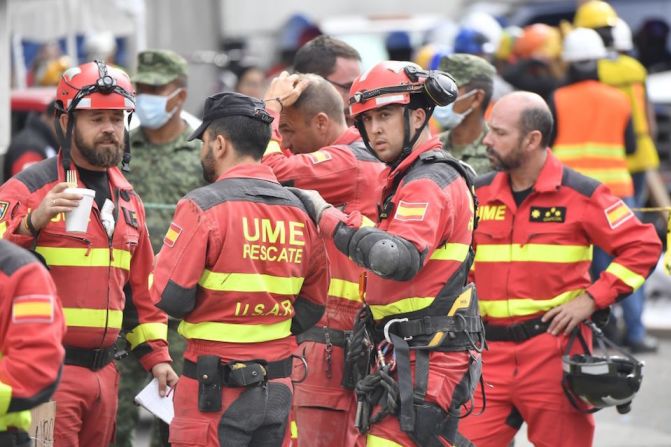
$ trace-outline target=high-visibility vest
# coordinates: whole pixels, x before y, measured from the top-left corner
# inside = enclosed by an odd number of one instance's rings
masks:
[[[603,59],[599,61],[598,69],[599,79],[604,83],[617,88],[625,94],[629,100],[632,110],[632,121],[636,137],[637,144],[635,153],[627,156],[628,167],[630,172],[635,173],[657,168],[659,164],[659,156],[648,126],[645,83],[647,76],[645,68],[635,59],[626,55],[621,55],[614,59]]]
[[[558,159],[568,166],[587,176],[591,177],[608,186],[613,194],[620,197],[628,197],[633,195],[633,183],[627,167],[625,148],[625,130],[631,114],[631,108],[625,95],[614,88],[593,80],[586,80],[560,88],[554,93],[557,121],[557,135],[552,149]]]

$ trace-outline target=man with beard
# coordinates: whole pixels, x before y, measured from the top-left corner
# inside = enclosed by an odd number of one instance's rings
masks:
[[[475,233],[475,253],[474,276],[489,349],[482,353],[483,375],[491,386],[486,389],[486,411],[478,416],[478,411],[483,408],[483,395],[476,391],[474,413],[460,421],[460,431],[479,447],[508,445],[523,422],[527,422],[529,440],[535,445],[591,446],[594,430],[594,417],[573,407],[562,391],[562,358],[573,330],[579,331],[591,347],[591,332],[584,323],[597,310],[604,309],[642,285],[660,255],[661,245],[652,226],[642,224],[620,198],[611,194],[606,186],[561,164],[548,148],[553,122],[550,109],[539,95],[528,92],[515,92],[503,97],[495,104],[485,140],[490,160],[497,171],[476,179],[476,192],[480,202],[478,226]],[[615,258],[596,281],[590,281],[589,270],[593,246],[599,244]],[[581,349],[576,342],[572,354]]]
[[[65,360],[61,382],[54,396],[57,406],[54,445],[58,447],[107,445],[113,440],[117,400],[118,373],[112,361],[122,353],[116,353],[115,342],[123,328],[132,351],[146,370],[159,380],[161,392],[165,394],[166,384],[175,385],[177,377],[171,367],[166,341],[167,321],[165,314],[154,307],[149,298],[148,284],[153,262],[153,255],[146,228],[142,203],[116,166],[123,160],[125,166],[131,157],[129,151],[124,152],[124,113],[134,111],[134,93],[128,76],[121,70],[97,61],[69,69],[63,76],[57,90],[61,147],[58,156],[29,167],[0,187],[0,200],[5,238],[34,251],[49,268],[62,300],[67,329],[64,340]],[[86,231],[77,233],[67,231],[64,215],[77,207],[82,196],[66,188],[73,186],[95,190],[95,199]]]
[[[292,397],[292,354],[296,348],[295,336],[309,330],[322,317],[329,279],[327,261],[323,242],[301,202],[278,182],[271,169],[259,162],[270,139],[272,119],[261,100],[236,93],[220,93],[206,99],[202,124],[190,137],[202,139],[201,159],[204,178],[210,185],[195,190],[179,201],[158,260],[151,294],[158,307],[180,320],[179,333],[187,339],[182,376],[174,397],[175,416],[170,425],[171,446],[254,446],[281,447],[288,438],[287,424]]]

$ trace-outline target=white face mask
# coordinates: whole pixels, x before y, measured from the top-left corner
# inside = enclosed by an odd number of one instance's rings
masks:
[[[170,112],[166,111],[167,102],[182,90],[181,88],[176,90],[167,96],[148,94],[138,94],[136,100],[136,112],[139,120],[142,127],[153,129],[157,129],[163,126],[174,114],[177,110],[177,106]]]
[[[473,107],[462,113],[455,112],[453,109],[454,104],[459,101],[474,95],[478,90],[473,90],[460,97],[452,103],[443,107],[436,107],[434,110],[433,115],[444,130],[451,130],[458,126],[464,119],[468,115],[473,111]]]

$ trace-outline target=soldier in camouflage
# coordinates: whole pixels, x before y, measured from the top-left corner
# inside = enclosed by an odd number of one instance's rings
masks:
[[[486,147],[482,142],[488,130],[484,116],[492,96],[495,68],[483,58],[474,55],[457,53],[445,57],[441,60],[440,69],[447,72],[455,79],[459,92],[458,100],[446,107],[438,107],[434,113],[436,119],[446,131],[440,134],[440,139],[443,144],[443,148],[457,158],[471,165],[479,176],[493,170],[486,155]]]
[[[141,126],[131,131],[130,138],[132,154],[131,171],[126,176],[145,203],[147,224],[154,253],[158,253],[172,218],[177,201],[192,190],[204,185],[199,155],[201,144],[200,140],[186,141],[193,130],[180,116],[187,94],[187,63],[185,59],[170,50],[147,50],[138,55],[138,72],[134,78],[137,94],[136,113]],[[138,421],[138,411],[132,400],[143,386],[147,377],[135,359],[126,359],[117,365],[124,375],[120,382],[119,407],[117,418],[117,447],[132,447],[132,432]],[[180,374],[184,342],[182,337],[177,334],[171,321],[168,337],[171,355],[175,362],[175,370]],[[167,445],[167,426],[163,426],[158,437],[155,429],[152,446]]]

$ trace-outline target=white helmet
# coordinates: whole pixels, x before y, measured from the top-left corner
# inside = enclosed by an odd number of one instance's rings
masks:
[[[616,51],[629,51],[633,50],[633,44],[631,28],[629,26],[625,21],[618,17],[614,26],[612,30],[613,42],[613,46]]]
[[[567,34],[564,39],[563,46],[562,57],[565,62],[573,62],[595,60],[601,59],[607,57],[607,51],[601,38],[595,30],[586,28],[576,28]]]

